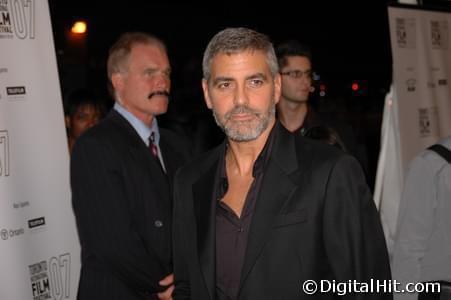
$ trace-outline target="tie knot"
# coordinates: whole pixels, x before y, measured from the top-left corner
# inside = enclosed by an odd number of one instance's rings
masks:
[[[149,137],[149,141],[152,143],[155,143],[155,133],[156,132],[152,131]]]

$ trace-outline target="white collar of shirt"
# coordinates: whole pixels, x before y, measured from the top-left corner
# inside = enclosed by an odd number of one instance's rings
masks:
[[[149,138],[152,132],[154,132],[154,139],[155,137],[154,143],[159,147],[160,134],[157,121],[154,116],[151,126],[149,127],[143,122],[136,117],[117,102],[114,105],[114,109],[126,119],[132,126],[136,131],[143,141],[148,147],[149,143]]]

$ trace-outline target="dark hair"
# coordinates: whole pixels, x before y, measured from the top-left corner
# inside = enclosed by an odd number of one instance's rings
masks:
[[[65,115],[71,116],[75,114],[79,107],[86,105],[92,105],[100,114],[102,117],[105,113],[105,104],[98,95],[95,91],[85,88],[81,88],[75,90],[70,93],[66,99],[65,103],[64,108]]]
[[[290,56],[300,56],[307,57],[312,63],[312,57],[310,47],[306,45],[300,43],[299,41],[295,40],[289,40],[278,45],[275,50],[278,61],[279,67],[280,68],[284,67],[287,63],[287,62],[286,58]]]
[[[304,136],[327,143],[340,149],[343,151],[347,152],[347,150],[339,135],[336,130],[328,126],[315,126],[306,130],[304,134]]]

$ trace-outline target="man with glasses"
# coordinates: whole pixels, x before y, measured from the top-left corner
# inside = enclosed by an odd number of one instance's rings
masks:
[[[278,118],[285,128],[292,132],[326,141],[337,140],[337,145],[342,149],[357,157],[360,162],[365,161],[361,156],[357,154],[357,143],[351,127],[328,118],[322,118],[319,114],[314,111],[309,103],[310,94],[314,91],[313,82],[312,57],[310,49],[297,41],[293,40],[280,44],[276,49],[276,53],[280,69],[282,85],[282,92],[280,101],[277,106],[277,110]],[[329,136],[317,136],[317,132],[324,132]]]

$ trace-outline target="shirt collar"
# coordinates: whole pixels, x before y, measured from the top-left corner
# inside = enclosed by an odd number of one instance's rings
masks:
[[[143,122],[137,118],[130,112],[117,102],[114,105],[114,109],[126,119],[132,126],[146,145],[149,145],[149,138],[151,133],[154,132],[155,139],[154,143],[158,146],[159,144],[160,136],[158,124],[156,119],[154,116],[152,123],[150,127]]]
[[[254,163],[253,170],[253,177],[256,178],[259,174],[263,173],[268,163],[272,150],[275,137],[275,131],[276,123],[272,129],[264,146],[262,150]],[[227,152],[227,148],[230,146],[226,140],[224,150],[222,157],[222,161],[220,167],[220,177],[223,182],[227,185],[227,178],[226,169],[225,162],[226,164],[225,156]]]

